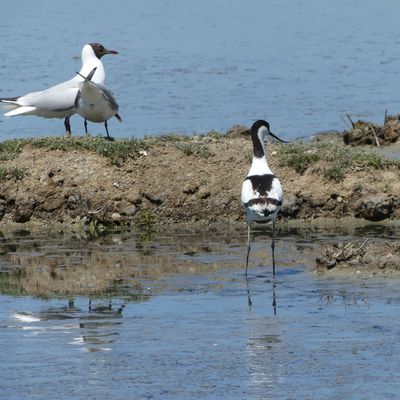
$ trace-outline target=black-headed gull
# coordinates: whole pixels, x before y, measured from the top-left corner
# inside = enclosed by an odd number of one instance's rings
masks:
[[[107,135],[107,139],[112,140],[109,134],[107,121],[114,116],[122,123],[122,120],[118,113],[119,107],[111,91],[102,84],[97,83],[93,81],[93,78],[97,72],[97,68],[93,68],[87,76],[80,73],[76,73],[84,80],[79,83],[80,89],[76,97],[75,104],[76,112],[85,119],[85,130],[87,134],[87,120],[98,123],[104,122]]]
[[[75,106],[75,100],[79,89],[79,85],[83,80],[81,76],[77,75],[75,77],[67,81],[42,91],[32,92],[20,97],[0,98],[2,108],[11,110],[3,115],[9,117],[20,115],[33,115],[48,118],[65,118],[64,124],[67,133],[71,133],[71,129],[69,120],[72,115],[76,113]],[[106,49],[103,45],[96,43],[85,44],[82,50],[82,67],[80,71],[81,75],[86,76],[96,67],[96,72],[92,79],[96,84],[104,84],[105,80],[105,72],[101,57],[107,54],[118,54],[117,51]]]

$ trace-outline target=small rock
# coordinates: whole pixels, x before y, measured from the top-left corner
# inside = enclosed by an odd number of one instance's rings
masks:
[[[198,193],[198,197],[201,199],[205,199],[209,197],[210,197],[211,193],[206,187],[202,187],[199,191]]]
[[[361,199],[358,204],[357,207],[356,217],[363,218],[367,220],[374,221],[379,221],[389,217],[393,212],[394,206],[392,200],[388,199],[384,196],[378,195],[370,195]]]
[[[70,203],[76,203],[78,202],[78,198],[76,196],[72,195],[70,195],[67,200],[69,204]]]
[[[121,185],[117,182],[114,182],[113,185],[114,187],[119,188],[120,186]]]
[[[115,212],[116,213],[112,213],[111,215],[111,219],[115,221],[117,221],[121,219],[121,215],[120,214]]]
[[[196,184],[188,184],[186,185],[185,185],[183,189],[182,188],[183,193],[188,194],[193,194],[197,192],[199,188],[200,187]]]
[[[132,190],[134,191],[129,192],[125,195],[125,199],[132,204],[140,204],[142,200],[142,194],[138,191],[134,189]]]
[[[43,183],[46,183],[46,185],[49,177],[48,174],[44,174],[40,176],[39,181]]]
[[[61,196],[57,195],[47,198],[41,205],[41,209],[46,212],[54,212],[55,210],[62,209],[62,208],[64,204],[64,198]]]
[[[131,203],[124,199],[122,199],[122,200],[114,202],[113,206],[113,210],[122,214],[123,212],[121,211],[131,206]]]
[[[119,192],[114,193],[111,197],[112,200],[115,201],[121,201],[123,199],[123,195],[122,192],[119,191]]]
[[[29,198],[27,201],[18,205],[13,215],[13,221],[19,223],[23,223],[28,222],[31,218],[33,214],[36,205],[34,200]]]
[[[57,176],[57,177],[53,179],[54,183],[58,186],[62,186],[64,183],[65,178],[62,176]]]
[[[280,213],[284,216],[294,218],[299,214],[302,201],[295,193],[294,195],[284,198],[284,201]]]
[[[32,213],[28,210],[24,209],[24,210],[19,209],[17,210],[16,210],[13,216],[13,222],[20,223],[24,223],[29,221],[32,215]]]
[[[336,265],[336,261],[334,260],[327,260],[326,263],[326,267],[327,269],[331,269],[335,267]]]
[[[227,130],[226,135],[226,137],[232,138],[245,137],[249,132],[249,128],[243,125],[235,125],[233,126]],[[247,136],[250,138],[250,135]]]
[[[127,207],[120,211],[122,215],[130,216],[134,215],[137,211],[137,207],[134,205],[130,205],[132,206]]]
[[[343,199],[341,196],[338,196],[336,199],[337,202],[340,203],[344,200]]]
[[[161,205],[163,203],[164,199],[165,196],[159,194],[155,194],[147,192],[145,194],[144,192],[144,197],[152,203],[157,205]]]

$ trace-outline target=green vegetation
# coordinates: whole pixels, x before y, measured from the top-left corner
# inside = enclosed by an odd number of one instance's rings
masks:
[[[197,157],[203,158],[207,158],[211,157],[215,155],[207,146],[194,142],[189,143],[185,142],[176,142],[178,143],[174,143],[175,147],[180,150],[186,155],[188,156],[193,155]]]
[[[121,165],[127,158],[135,158],[141,150],[146,150],[150,146],[144,140],[132,139],[125,139],[114,141],[108,141],[101,137],[84,136],[84,137],[62,136],[54,137],[32,138],[5,141],[0,143],[0,161],[5,161],[15,158],[22,150],[26,146],[30,146],[36,148],[46,148],[50,150],[76,150],[81,149],[91,151],[107,158],[115,165]]]
[[[167,134],[157,137],[149,138],[145,138],[153,143],[170,143],[178,149],[182,151],[185,155],[189,156],[191,155],[202,158],[208,158],[216,155],[204,144],[202,139],[207,138],[211,138],[208,140],[218,140],[224,136],[215,131],[211,131],[206,135],[201,135],[193,136],[174,134]]]
[[[280,166],[286,166],[294,169],[298,173],[302,174],[308,169],[310,165],[319,161],[320,157],[316,149],[308,145],[301,143],[294,143],[286,145],[280,147],[279,156]]]
[[[226,134],[213,130],[212,130],[205,134],[186,135],[174,133],[170,133],[164,134],[160,136],[154,136],[146,137],[146,140],[149,140],[157,142],[161,141],[164,142],[186,142],[197,141],[204,138],[209,138],[212,140],[218,140],[226,138]]]
[[[9,179],[16,180],[20,180],[24,178],[27,174],[27,172],[25,168],[13,167],[1,167],[0,165],[0,181]]]
[[[153,143],[162,142],[166,143],[169,142],[173,143],[180,142],[188,142],[192,140],[193,140],[192,137],[186,135],[182,135],[174,133],[168,133],[158,136],[156,136],[146,137],[145,140]]]
[[[10,160],[18,156],[24,146],[24,140],[20,139],[15,139],[17,140],[9,140],[2,142],[0,142],[0,161],[5,161]]]
[[[338,165],[334,165],[334,166],[322,169],[321,173],[324,178],[328,180],[333,180],[331,181],[339,182],[343,180],[345,176],[346,170],[342,167]]]
[[[144,211],[140,216],[140,223],[141,227],[147,230],[150,230],[152,227],[154,223],[154,216],[148,211]]]
[[[226,134],[224,133],[219,132],[214,130],[212,130],[207,133],[206,137],[209,137],[216,140],[222,139],[226,138]]]
[[[215,131],[211,131],[205,135],[192,136],[175,134],[166,134],[161,136],[147,137],[143,139],[119,139],[115,141],[108,141],[99,136],[86,136],[82,137],[72,136],[63,136],[32,138],[9,140],[0,142],[0,161],[7,161],[16,158],[26,146],[30,146],[34,148],[43,148],[51,150],[59,150],[63,151],[74,150],[86,150],[98,154],[107,158],[115,165],[122,165],[125,160],[137,157],[141,151],[147,150],[154,145],[161,143],[170,143],[187,155],[193,155],[198,157],[207,158],[215,155],[212,152],[201,139],[217,140],[225,136]]]
[[[327,142],[317,142],[307,144],[300,142],[287,145],[281,145],[279,151],[279,162],[281,167],[289,167],[302,174],[309,169],[311,172],[316,173],[322,176],[326,179],[338,182],[344,179],[345,175],[352,171],[368,168],[377,169],[381,169],[390,165],[395,165],[400,167],[400,163],[397,161],[390,160],[374,152],[350,147]]]

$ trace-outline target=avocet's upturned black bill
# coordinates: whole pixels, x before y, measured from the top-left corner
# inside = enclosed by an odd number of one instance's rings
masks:
[[[32,92],[20,97],[16,97],[0,98],[1,107],[10,110],[3,116],[10,117],[21,115],[33,115],[48,118],[65,118],[64,122],[66,133],[71,133],[70,117],[76,113],[75,106],[75,101],[79,88],[79,83],[83,81],[81,76],[77,75],[75,77],[67,81],[42,91]],[[105,80],[105,71],[101,58],[107,54],[118,54],[118,51],[106,49],[103,45],[96,43],[91,43],[85,45],[82,50],[82,67],[79,74],[86,76],[96,67],[96,72],[92,80],[98,84],[104,84]]]
[[[107,120],[114,116],[122,123],[122,120],[118,113],[119,106],[110,90],[103,85],[93,82],[92,78],[96,72],[96,67],[86,77],[78,72],[76,73],[84,79],[79,85],[80,88],[77,94],[75,102],[75,106],[77,113],[85,119],[84,125],[87,134],[87,120],[98,123],[104,122],[107,135],[107,139],[111,140],[112,139],[109,134]]]
[[[271,132],[269,132],[269,135],[281,142],[284,143],[291,143],[288,141],[286,141],[278,137],[278,136]]]
[[[250,131],[253,144],[253,157],[250,170],[245,179],[242,186],[242,190],[241,199],[247,213],[248,234],[247,243],[246,270],[246,277],[248,270],[248,265],[250,250],[250,245],[251,223],[256,222],[260,223],[272,221],[272,240],[271,247],[272,251],[273,275],[275,275],[275,258],[274,254],[275,246],[275,222],[283,201],[283,192],[281,184],[279,180],[273,173],[268,165],[265,150],[265,138],[269,135],[281,141],[277,136],[271,133],[269,123],[264,120],[257,120],[252,126]]]
[[[270,130],[270,126],[268,122],[264,120],[257,120],[253,125],[251,129],[245,132],[247,134],[251,134],[252,130],[258,130],[259,128],[259,127],[263,126],[267,127],[268,131],[268,135],[283,143],[290,143],[290,141],[287,141],[280,138],[274,133],[273,134]]]

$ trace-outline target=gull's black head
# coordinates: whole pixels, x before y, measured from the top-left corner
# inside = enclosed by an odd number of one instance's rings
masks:
[[[98,43],[90,43],[90,45],[92,48],[95,54],[98,59],[101,59],[101,57],[107,54],[119,54],[118,52],[114,50],[110,50],[106,48],[102,45]]]

